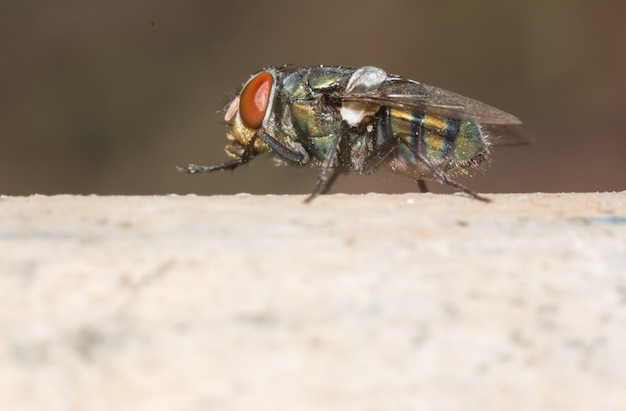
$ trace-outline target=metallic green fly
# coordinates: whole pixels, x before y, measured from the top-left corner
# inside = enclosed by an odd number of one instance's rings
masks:
[[[232,126],[226,137],[232,142],[226,146],[226,152],[234,159],[210,166],[190,165],[177,168],[185,173],[201,173],[235,168],[266,152],[272,153],[277,164],[322,166],[316,185],[306,201],[328,191],[338,174],[354,171],[365,175],[381,169],[414,179],[422,191],[427,191],[424,180],[434,180],[453,187],[479,200],[489,201],[452,179],[454,175],[465,174],[488,163],[491,145],[527,145],[531,140],[521,134],[521,122],[517,117],[478,101],[438,88],[386,73],[380,68],[368,66],[357,69],[339,66],[266,68],[251,77],[227,107],[224,119]]]

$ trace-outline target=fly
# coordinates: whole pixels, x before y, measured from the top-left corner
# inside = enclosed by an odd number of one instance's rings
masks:
[[[314,187],[306,202],[328,191],[338,175],[352,171],[362,174],[369,174],[381,169],[413,179],[422,191],[427,191],[425,180],[433,180],[452,187],[478,200],[490,201],[452,179],[455,175],[466,174],[488,163],[491,146],[528,144],[531,140],[521,134],[521,122],[517,117],[478,101],[435,87],[386,73],[382,68],[368,66],[357,69],[339,66],[266,68],[251,77],[227,107],[225,117],[231,128],[227,135],[230,142],[225,149],[231,160],[218,164],[206,166],[190,164],[177,170],[191,174],[234,169],[263,153],[272,153],[277,165],[320,166],[321,171]]]

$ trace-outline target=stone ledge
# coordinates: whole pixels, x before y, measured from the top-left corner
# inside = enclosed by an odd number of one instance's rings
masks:
[[[330,195],[303,205],[304,196],[175,196],[133,197],[63,196],[0,197],[0,397],[6,410],[400,410],[623,410],[626,404],[626,192],[613,193],[489,195],[495,201],[487,205],[461,196],[422,194],[392,195]]]

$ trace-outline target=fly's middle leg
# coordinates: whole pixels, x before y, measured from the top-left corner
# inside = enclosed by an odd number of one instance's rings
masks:
[[[426,183],[423,179],[420,179],[416,180],[416,184],[417,183],[421,193],[428,193],[429,191],[428,187],[427,187]]]
[[[342,138],[342,132],[338,131],[334,138],[328,151],[321,171],[313,190],[309,196],[305,200],[306,203],[310,202],[317,196],[328,191],[335,180],[338,170],[334,164],[336,161],[340,143]]]

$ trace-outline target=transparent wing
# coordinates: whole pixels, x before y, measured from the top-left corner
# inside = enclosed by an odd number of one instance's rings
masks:
[[[475,122],[486,127],[491,143],[499,145],[517,145],[529,143],[533,140],[522,132],[521,127],[522,121],[513,115],[481,102],[443,89],[410,80],[399,78],[390,78],[378,87],[368,91],[347,93],[342,96],[341,101],[370,103],[376,105],[415,111],[438,116]]]
[[[482,128],[485,133],[490,144],[501,146],[505,146],[524,145],[532,143],[535,140],[522,129],[521,124],[482,124]]]

